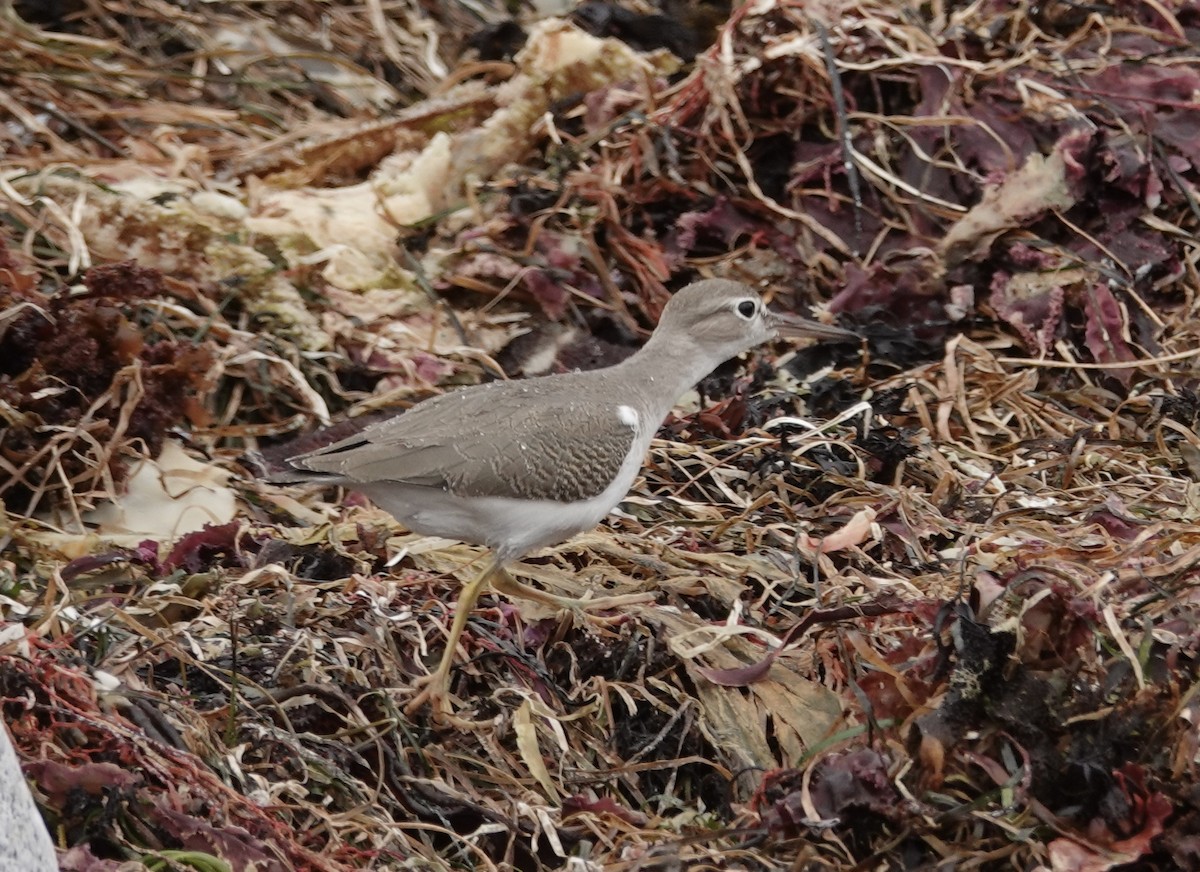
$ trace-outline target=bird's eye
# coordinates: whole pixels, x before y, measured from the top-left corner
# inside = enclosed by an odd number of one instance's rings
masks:
[[[736,305],[736,311],[739,316],[747,320],[753,319],[759,309],[757,303],[751,300],[743,300]]]

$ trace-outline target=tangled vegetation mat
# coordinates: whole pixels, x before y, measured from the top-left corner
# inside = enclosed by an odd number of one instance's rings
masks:
[[[0,1],[0,227],[0,546],[0,706],[66,870],[653,869],[1199,869],[1200,320],[1200,6],[1176,0],[1075,4],[669,0],[664,6],[456,1]],[[657,600],[597,624],[488,596],[471,616],[451,686],[470,731],[403,714],[415,680],[437,663],[459,585],[478,569],[479,549],[410,534],[356,495],[266,486],[249,463],[324,424],[407,405],[462,384],[615,362],[646,337],[671,290],[708,275],[762,286],[775,306],[855,328],[862,344],[773,345],[719,370],[665,422],[635,489],[601,528],[519,563],[516,574],[559,594],[655,592]]]

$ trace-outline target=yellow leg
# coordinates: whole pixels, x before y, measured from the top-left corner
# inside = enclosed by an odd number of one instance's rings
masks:
[[[415,683],[424,687],[405,707],[405,713],[411,715],[426,702],[430,703],[436,719],[463,725],[472,722],[461,722],[452,715],[449,702],[449,681],[457,646],[472,611],[480,595],[486,587],[491,576],[498,571],[503,571],[494,560],[472,581],[463,588],[456,603],[454,617],[441,660],[436,670]]]
[[[649,592],[591,599],[575,598],[558,596],[521,583],[514,578],[502,566],[496,566],[491,581],[492,588],[496,591],[510,597],[524,598],[556,609],[587,611],[610,609],[632,604],[654,602],[656,598],[654,594]]]
[[[639,603],[653,602],[656,598],[652,592],[588,599],[557,596],[520,583],[509,574],[498,561],[493,561],[472,581],[464,587],[456,602],[454,617],[438,667],[429,675],[418,679],[415,683],[421,690],[404,708],[405,714],[412,715],[424,704],[429,703],[436,720],[461,728],[481,728],[489,725],[458,718],[451,712],[449,683],[458,643],[478,599],[490,582],[494,590],[507,596],[528,599],[552,608],[576,611],[603,610]]]

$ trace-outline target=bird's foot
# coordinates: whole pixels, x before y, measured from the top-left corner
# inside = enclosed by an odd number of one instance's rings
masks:
[[[505,571],[499,570],[492,578],[491,585],[494,590],[511,598],[519,598],[533,601],[554,609],[561,609],[583,614],[590,620],[597,621],[596,616],[587,613],[616,609],[631,605],[651,603],[656,600],[655,594],[650,592],[591,598],[577,598],[560,596],[520,583]]]
[[[558,598],[560,607],[569,610],[573,615],[594,626],[608,627],[624,623],[629,617],[629,613],[623,608],[630,605],[640,605],[656,602],[654,593],[644,593],[592,598]],[[598,613],[619,610],[616,614],[600,614]]]
[[[494,720],[474,721],[456,714],[449,689],[449,676],[439,671],[417,678],[414,682],[414,689],[420,690],[404,707],[404,713],[409,716],[416,714],[423,706],[428,705],[435,724],[462,730],[480,730],[491,729],[494,725]]]
[[[471,610],[495,569],[493,564],[463,588],[456,605],[454,619],[447,635],[445,648],[438,666],[433,672],[414,681],[414,689],[418,692],[404,707],[405,714],[411,716],[427,703],[430,707],[434,722],[464,730],[487,729],[493,726],[493,722],[478,722],[463,718],[455,714],[449,687],[455,652],[464,630]]]
[[[656,595],[651,592],[638,593],[591,598],[560,598],[565,606],[571,607],[585,612],[594,611],[604,611],[629,605],[654,603],[657,599]]]

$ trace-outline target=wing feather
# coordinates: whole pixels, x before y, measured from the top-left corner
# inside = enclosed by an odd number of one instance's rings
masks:
[[[618,404],[596,400],[583,374],[520,382],[495,382],[439,396],[332,445],[289,459],[292,467],[336,476],[349,484],[388,481],[446,490],[459,496],[494,496],[571,501],[597,496],[611,483],[635,442],[639,430],[619,414]]]

